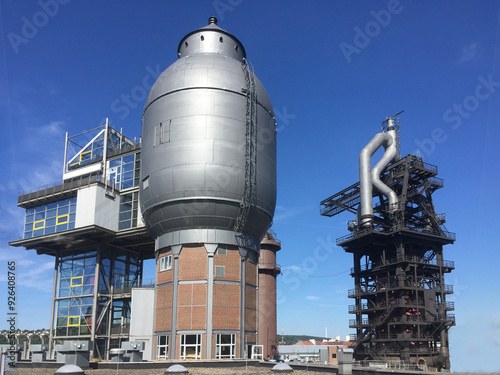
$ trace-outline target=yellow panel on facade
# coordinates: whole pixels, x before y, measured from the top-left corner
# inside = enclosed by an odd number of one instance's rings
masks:
[[[63,215],[57,216],[56,221],[56,225],[58,225],[68,223],[69,219],[69,214],[67,214]]]
[[[33,230],[43,229],[45,226],[45,219],[43,219],[41,220],[35,221],[33,224]]]
[[[80,326],[80,316],[69,316],[68,319],[68,326]]]
[[[84,152],[80,154],[80,162],[84,161],[83,158],[84,160],[84,155],[86,155],[90,154],[90,158],[89,159],[93,158],[92,157],[92,151],[90,150],[91,151]]]
[[[83,285],[83,276],[78,276],[80,277],[72,277],[71,280],[71,287],[74,287]]]

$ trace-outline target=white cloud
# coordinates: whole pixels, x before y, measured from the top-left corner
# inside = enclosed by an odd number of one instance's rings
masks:
[[[319,300],[319,297],[318,296],[314,296],[310,295],[311,296],[306,296],[306,299],[309,300]]]
[[[4,263],[11,260],[14,260],[16,264],[16,281],[18,287],[24,287],[37,290],[32,292],[39,294],[41,290],[46,293],[51,293],[52,289],[53,279],[54,262],[53,258],[46,257],[41,258],[33,252],[27,252],[20,249],[10,247],[0,249],[0,261]],[[0,271],[0,282],[7,282],[7,269],[5,265],[5,270]]]
[[[284,271],[288,271],[296,273],[300,273],[302,269],[301,268],[300,266],[294,265],[290,265],[292,266],[288,266],[282,267],[283,272]]]
[[[476,56],[478,52],[479,46],[478,42],[474,42],[462,48],[459,59],[457,60],[457,64],[464,63],[470,61],[472,61]]]
[[[36,129],[37,133],[38,133],[42,135],[59,135],[63,133],[62,127],[61,126],[65,123],[62,121],[51,121],[51,122]]]

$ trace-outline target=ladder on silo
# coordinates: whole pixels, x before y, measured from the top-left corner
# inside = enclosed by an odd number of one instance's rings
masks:
[[[257,102],[255,86],[255,76],[251,62],[245,61],[242,65],[246,83],[246,87],[243,91],[246,95],[246,108],[245,131],[245,179],[244,194],[240,203],[240,208],[234,229],[237,232],[242,232],[247,222],[251,206],[256,204],[256,176],[257,154]]]

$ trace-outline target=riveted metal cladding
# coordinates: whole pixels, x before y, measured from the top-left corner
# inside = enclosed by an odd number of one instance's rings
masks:
[[[178,46],[178,60],[162,73],[150,91],[143,113],[140,199],[142,213],[148,229],[153,236],[158,237],[173,232],[197,229],[232,231],[251,236],[258,242],[263,238],[272,221],[276,198],[276,126],[271,102],[263,86],[247,63],[243,45],[233,36],[220,28],[211,20],[210,24],[185,36]]]

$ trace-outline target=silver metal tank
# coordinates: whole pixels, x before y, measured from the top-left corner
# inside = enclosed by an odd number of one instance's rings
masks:
[[[142,214],[149,232],[156,238],[161,238],[156,248],[182,243],[199,242],[232,243],[242,245],[242,237],[249,247],[257,247],[272,222],[276,199],[276,124],[271,102],[262,84],[255,76],[251,67],[247,62],[244,47],[237,38],[217,26],[217,20],[212,17],[207,26],[190,33],[181,40],[178,47],[178,60],[162,73],[151,89],[144,108],[142,130],[141,173],[140,199]]]

